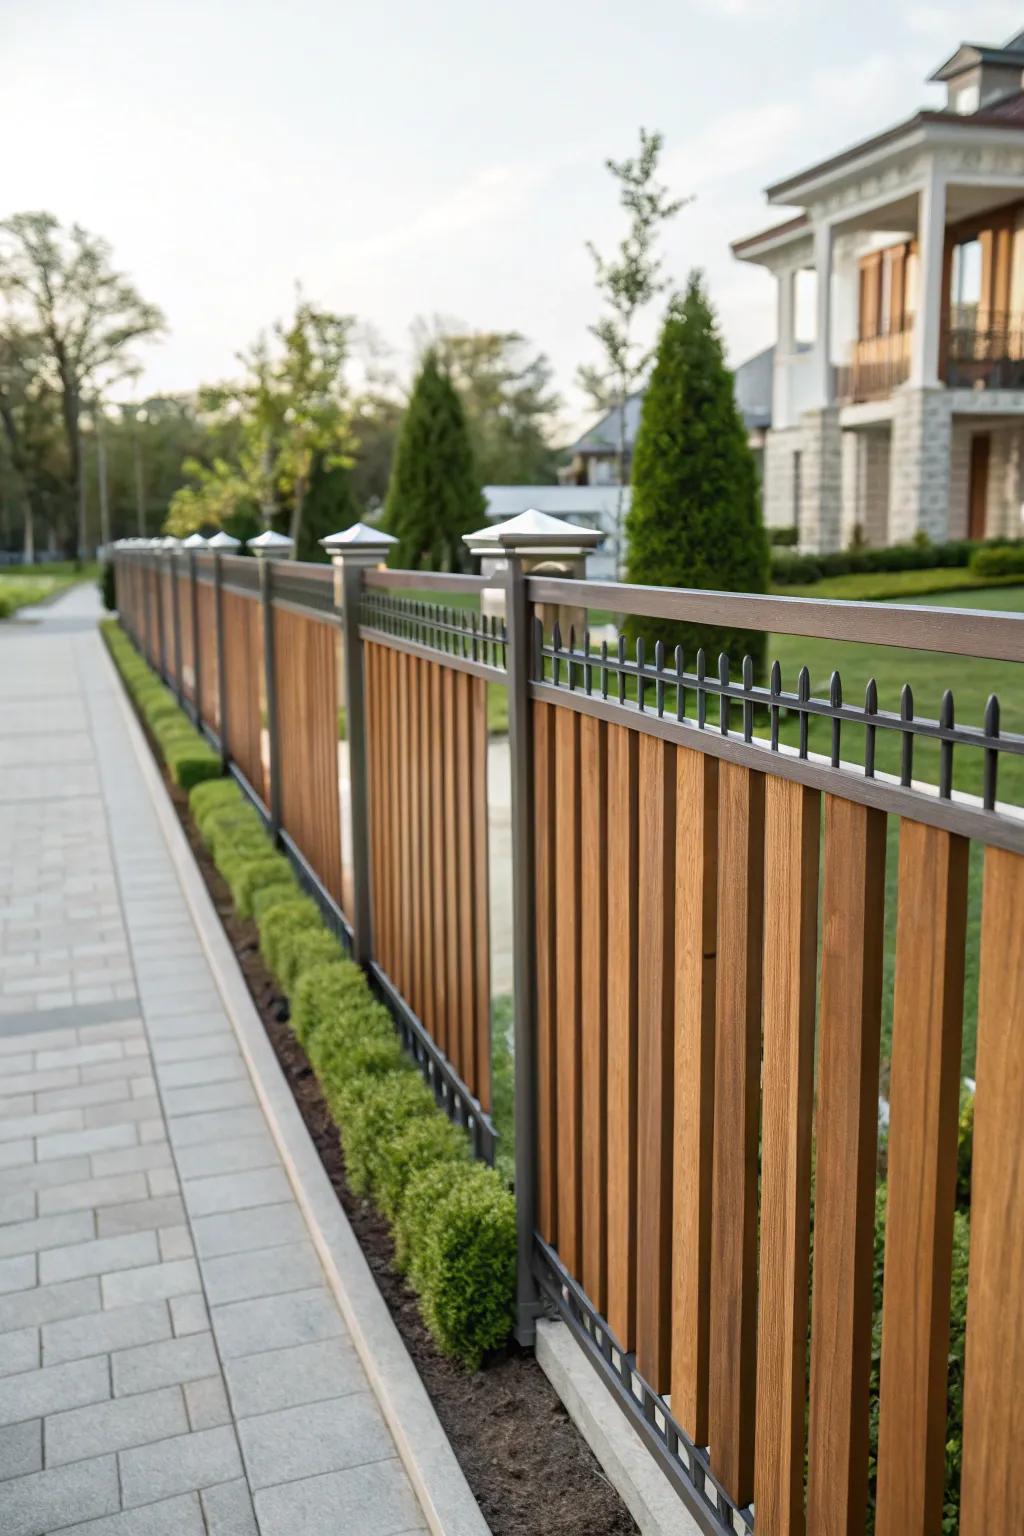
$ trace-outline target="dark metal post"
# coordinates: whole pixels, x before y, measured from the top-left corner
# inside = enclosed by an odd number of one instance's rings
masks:
[[[263,647],[270,783],[268,810],[270,835],[276,839],[281,827],[280,763],[280,744],[277,714],[273,603],[272,559],[276,556],[285,558],[291,555],[295,545],[291,539],[267,529],[262,535],[247,541],[247,546],[257,556],[263,619]]]
[[[517,1286],[515,1336],[524,1347],[534,1344],[537,1317],[544,1311],[533,1271],[536,1213],[537,1088],[536,1077],[536,965],[533,754],[531,700],[532,611],[527,588],[527,560],[538,555],[565,557],[579,563],[580,574],[585,574],[585,561],[580,558],[604,536],[531,510],[502,523],[464,537],[468,548],[483,556],[505,556],[505,575],[511,805],[515,1083],[515,1178],[517,1221]]]
[[[196,553],[194,547],[188,550],[189,571],[193,668],[193,719],[198,727],[202,724],[200,637],[198,611],[198,583]]]
[[[167,665],[163,608],[164,602],[164,587],[163,568],[164,558],[162,544],[154,553],[153,566],[155,574],[157,635],[158,643],[157,652],[159,659],[159,669],[162,680],[167,681]]]
[[[360,606],[364,571],[382,564],[395,538],[360,524],[319,541],[331,556],[335,571],[335,606],[339,611],[343,638],[346,711],[346,733],[348,745],[354,911],[346,915],[351,923],[352,958],[364,966],[372,957],[371,895],[372,881],[369,830],[370,798],[367,765],[365,696],[362,641],[360,634]]]
[[[218,726],[218,731],[222,772],[227,773],[230,765],[230,755],[228,741],[228,715],[229,709],[223,611],[223,577],[222,554],[238,550],[240,541],[222,530],[208,541],[208,547],[213,555],[213,570]]]

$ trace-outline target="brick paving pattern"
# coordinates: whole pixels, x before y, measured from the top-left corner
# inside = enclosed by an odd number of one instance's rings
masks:
[[[29,618],[0,626],[0,1533],[4,1536],[253,1536],[318,1536],[326,1532],[394,1536],[426,1526],[324,1276],[234,1039],[130,747],[119,700],[96,633],[97,600],[81,588]]]

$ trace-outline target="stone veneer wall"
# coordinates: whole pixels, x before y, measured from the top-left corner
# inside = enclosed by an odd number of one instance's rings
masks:
[[[1024,491],[1024,428],[1015,425],[992,428],[988,477],[986,515],[986,537],[1019,537],[1024,533],[1021,520],[1021,504]]]
[[[795,494],[795,456],[802,448],[802,433],[800,428],[770,429],[765,434],[763,465],[763,514],[766,527],[792,527],[797,520]]]
[[[801,549],[826,552],[837,550],[841,542],[842,488],[842,437],[837,406],[805,412],[801,419],[802,436],[800,542]]]
[[[946,390],[905,388],[894,393],[890,471],[889,539],[892,544],[910,542],[921,529],[936,543],[948,537],[950,503],[951,403]]]

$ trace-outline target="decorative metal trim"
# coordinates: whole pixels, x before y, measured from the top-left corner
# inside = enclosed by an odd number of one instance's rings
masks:
[[[421,653],[439,652],[443,657],[476,663],[489,675],[495,673],[503,675],[507,665],[508,636],[505,620],[496,616],[489,617],[476,612],[408,599],[397,598],[381,592],[364,590],[360,607],[360,630],[370,639],[381,635],[415,645]]]
[[[624,1349],[581,1288],[563,1267],[555,1251],[535,1232],[534,1269],[539,1286],[557,1312],[685,1504],[707,1536],[753,1536],[754,1522],[752,1507],[738,1507],[712,1472],[706,1448],[696,1447],[674,1418],[668,1405],[637,1370],[635,1356]]]

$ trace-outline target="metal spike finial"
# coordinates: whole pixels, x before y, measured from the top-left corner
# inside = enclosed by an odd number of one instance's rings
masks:
[[[706,675],[706,654],[704,648],[700,647],[697,652],[696,661],[697,696],[697,722],[699,730],[706,726],[706,690],[704,686]]]
[[[953,766],[953,740],[942,739],[940,743],[939,792],[941,798],[950,799],[952,794]],[[940,706],[939,725],[942,730],[952,732],[955,724],[954,697],[951,688],[944,689]]]
[[[638,636],[635,645],[635,654],[638,683],[638,708],[642,713],[645,707],[645,644],[643,636]]]
[[[779,745],[780,705],[773,702],[770,708],[770,749],[777,752]],[[782,672],[780,662],[776,658],[772,664],[770,671],[770,693],[777,697],[781,695],[782,689]]]
[[[998,752],[996,748],[986,747],[984,755],[983,784],[983,802],[986,810],[995,809],[997,790]],[[993,693],[987,700],[984,713],[984,733],[990,739],[998,738],[1000,731],[1000,704],[997,696]]]
[[[718,679],[720,687],[719,697],[720,717],[720,733],[724,736],[728,735],[730,704],[725,690],[729,687],[730,679],[729,656],[724,652],[720,652],[718,658]]]
[[[810,698],[810,675],[808,667],[804,665],[799,669],[797,690],[799,719],[799,757],[806,759],[808,755],[808,735],[809,719],[807,710],[799,708],[799,705],[807,703]]]
[[[904,787],[911,786],[913,771],[913,733],[908,729],[902,729],[901,734],[901,769],[900,782]],[[909,683],[903,683],[900,695],[900,718],[907,726],[913,720],[914,710],[913,692]]]
[[[875,724],[868,720],[865,729],[865,776],[871,778],[875,773],[875,751],[877,728]],[[872,676],[865,687],[865,714],[869,716],[876,715],[878,711],[878,694],[876,681]]]
[[[833,768],[838,768],[840,764],[841,750],[841,721],[838,715],[833,715],[831,723],[831,763]],[[830,680],[830,706],[834,711],[842,708],[842,689],[841,678],[838,670],[833,670]]]

